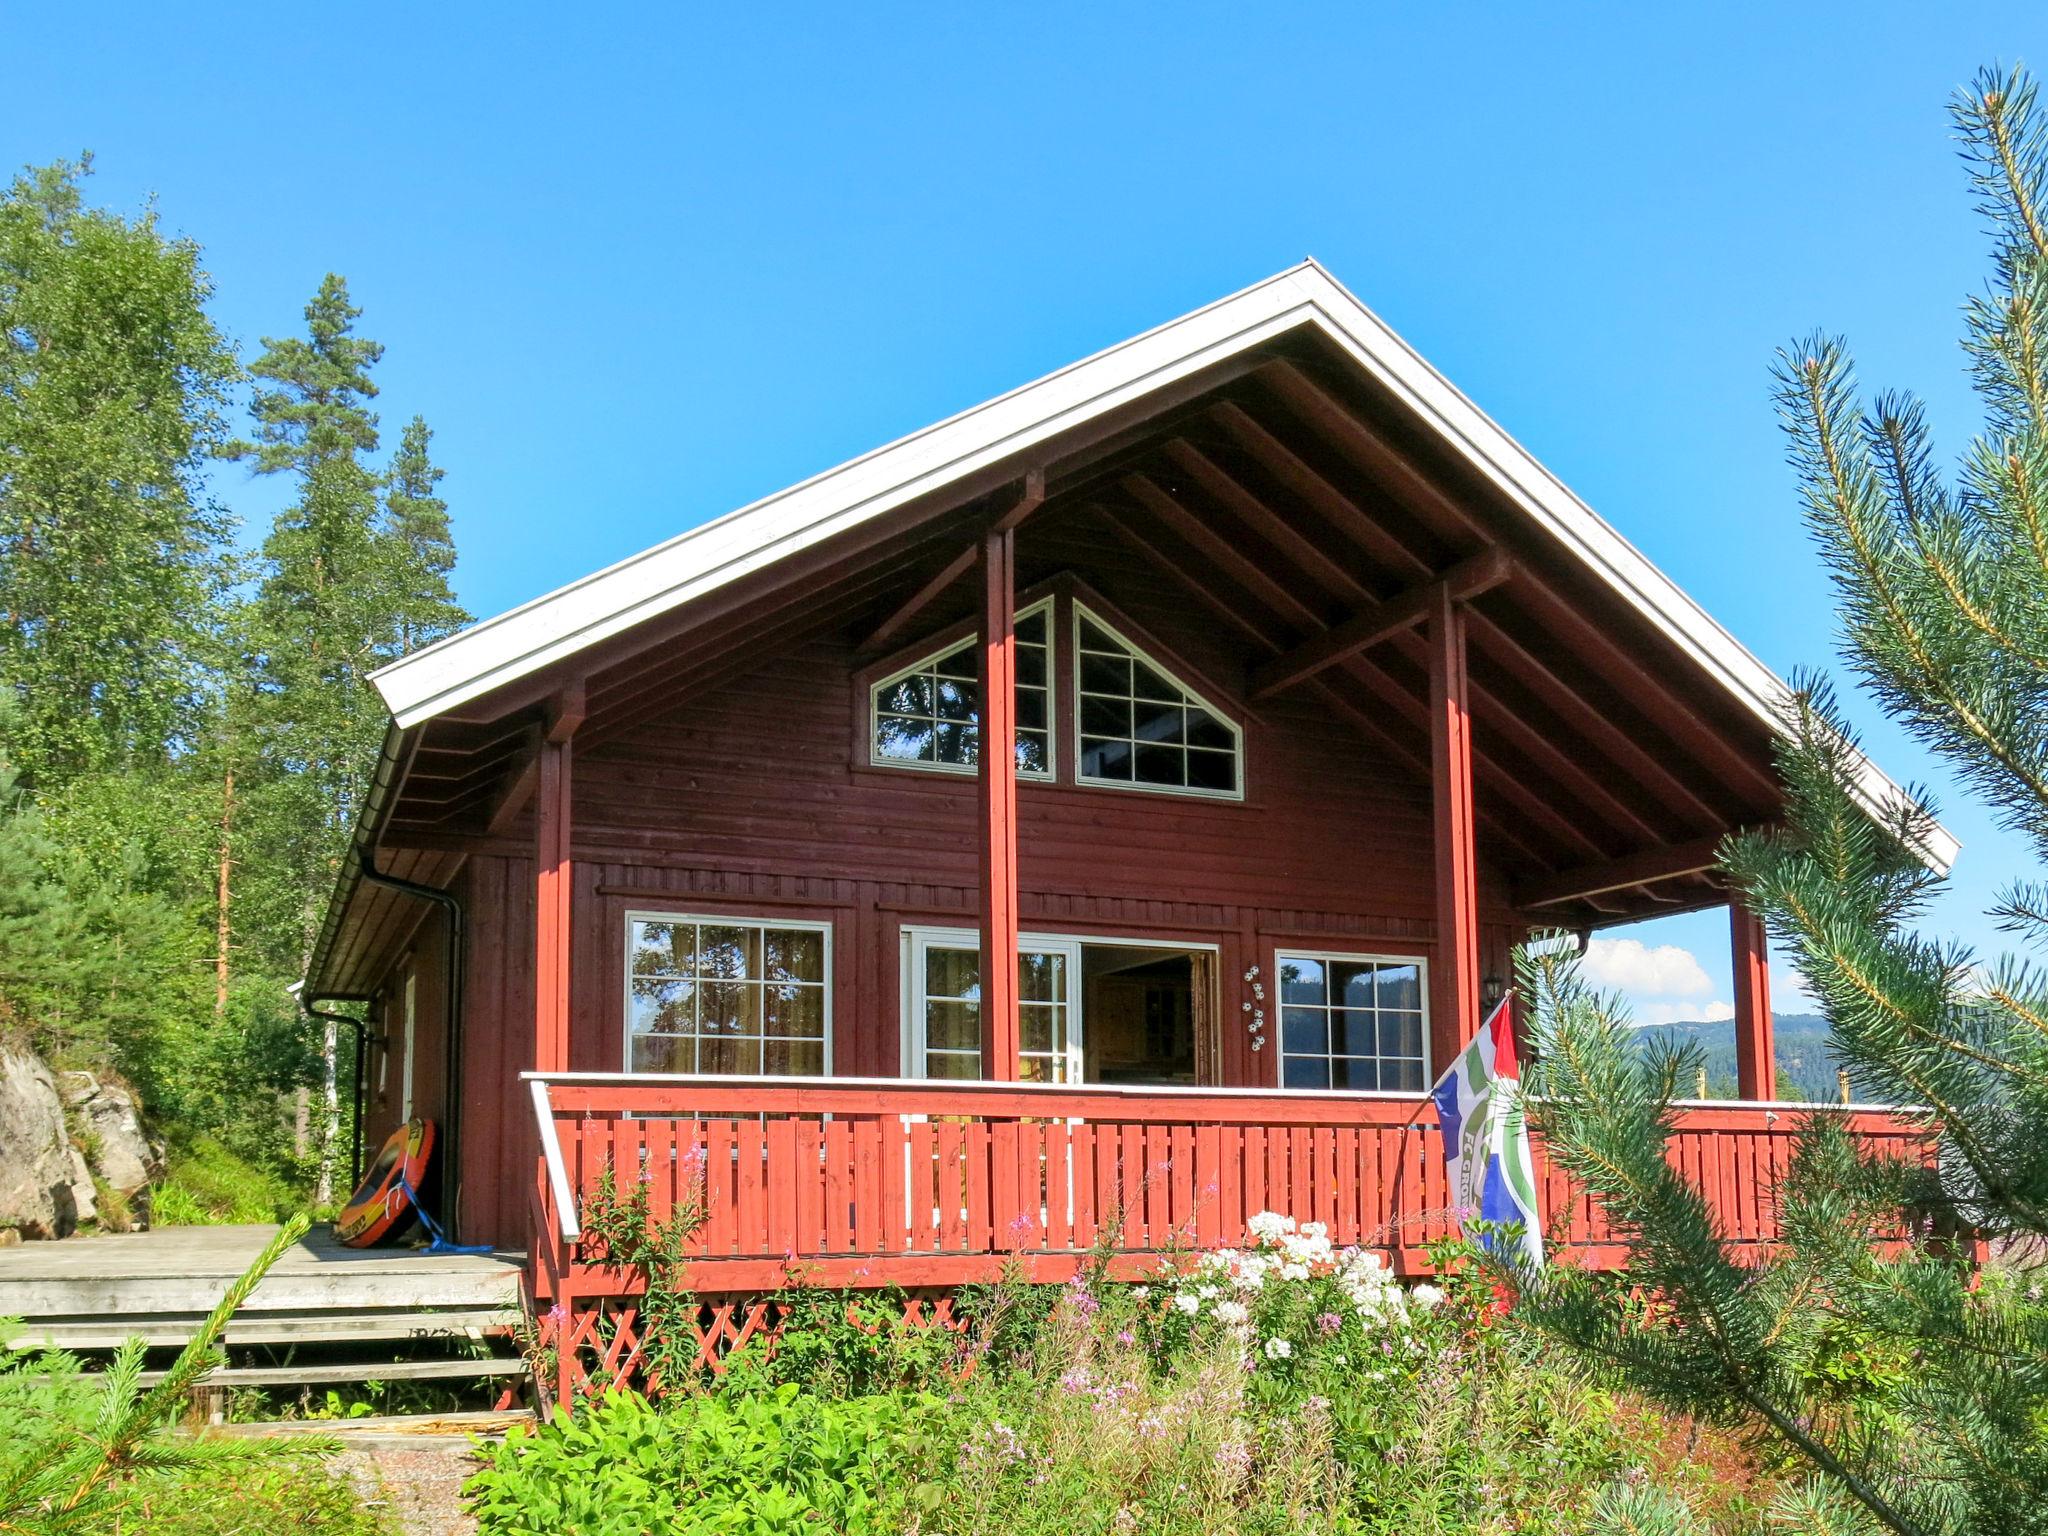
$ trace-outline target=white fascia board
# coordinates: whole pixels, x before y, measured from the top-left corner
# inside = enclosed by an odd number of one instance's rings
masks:
[[[407,729],[999,461],[1015,456],[1129,402],[1304,324],[1313,325],[1622,598],[1775,732],[1782,732],[1788,686],[1317,263],[1310,261],[684,534],[389,665],[372,676],[400,727]],[[1872,762],[1859,754],[1859,791],[1868,809],[1880,813],[1910,798]],[[1937,824],[1919,853],[1944,874],[1961,849],[1956,839]]]
[[[417,724],[997,462],[1003,460],[1303,323],[1308,299],[1289,283],[1287,272],[716,520],[381,668],[371,677],[402,728]]]

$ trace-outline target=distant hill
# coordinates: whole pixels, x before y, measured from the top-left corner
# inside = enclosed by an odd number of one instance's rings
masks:
[[[1779,1098],[1783,1099],[1834,1102],[1839,1101],[1838,1063],[1831,1050],[1829,1025],[1821,1015],[1774,1015]],[[1705,1051],[1709,1097],[1735,1097],[1737,1084],[1734,1022],[1694,1022],[1640,1026],[1634,1035],[1646,1044],[1656,1038],[1698,1042]]]

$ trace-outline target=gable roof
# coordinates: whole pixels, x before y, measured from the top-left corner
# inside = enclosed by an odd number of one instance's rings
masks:
[[[989,469],[1293,331],[1311,328],[1408,411],[1451,452],[1702,670],[1745,710],[1776,731],[1790,690],[1772,671],[1321,267],[1312,260],[697,528],[414,653],[372,675],[401,732],[520,681],[818,544]],[[1873,761],[1858,755],[1859,789],[1873,812],[1891,808],[1908,797]],[[1921,851],[1929,864],[1945,873],[1961,845],[1937,825]]]

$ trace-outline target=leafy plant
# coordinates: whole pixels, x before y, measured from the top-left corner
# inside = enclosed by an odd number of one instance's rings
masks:
[[[229,1286],[216,1306],[156,1385],[144,1389],[140,1382],[146,1349],[135,1339],[118,1349],[102,1380],[87,1384],[72,1357],[43,1351],[0,1361],[0,1402],[11,1402],[12,1433],[0,1441],[0,1532],[66,1533],[96,1531],[130,1507],[152,1478],[286,1456],[327,1454],[334,1446],[319,1440],[276,1442],[171,1436],[165,1432],[192,1393],[221,1361],[217,1342],[231,1317],[284,1252],[304,1235],[307,1224],[303,1216],[284,1226],[246,1272]],[[47,1404],[39,1394],[55,1391]]]

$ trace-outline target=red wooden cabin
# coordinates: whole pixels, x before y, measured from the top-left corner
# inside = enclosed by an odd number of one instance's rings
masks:
[[[1314,263],[1300,266],[414,654],[376,677],[394,721],[308,977],[309,996],[370,1003],[367,1121],[435,1115],[450,1146],[440,1203],[461,1238],[530,1248],[532,1292],[577,1343],[624,1277],[585,1261],[578,1206],[602,1167],[647,1176],[664,1208],[703,1170],[706,1349],[746,1326],[793,1261],[823,1281],[938,1287],[987,1276],[1006,1255],[1056,1278],[1109,1226],[1125,1251],[1239,1240],[1248,1214],[1278,1208],[1413,1264],[1445,1223],[1440,1149],[1421,1095],[1500,990],[1518,937],[1728,903],[1711,867],[1718,839],[1781,814],[1770,749],[1785,685]],[[1764,1241],[1790,1119],[1775,1108],[1763,935],[1733,910],[1743,1101],[1692,1108],[1683,1149],[1736,1235]],[[1604,1257],[1598,1220],[1553,1189],[1552,1241]],[[1881,1111],[1853,1112],[1871,1135],[1911,1133]],[[1900,792],[1870,765],[1873,807]]]

